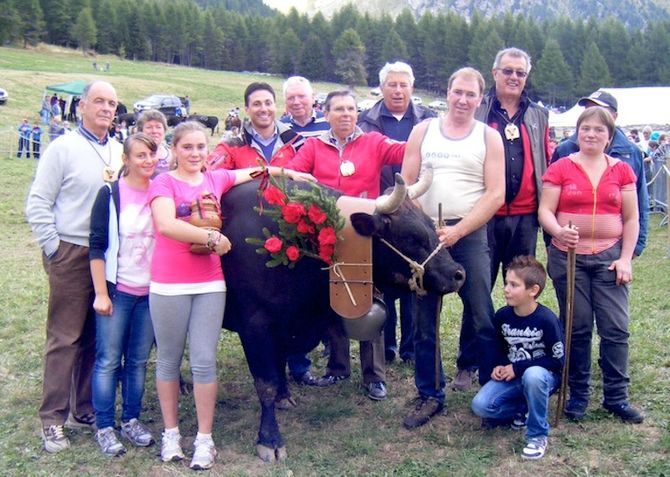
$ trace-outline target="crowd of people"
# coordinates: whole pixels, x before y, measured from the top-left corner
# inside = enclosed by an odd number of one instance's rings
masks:
[[[166,144],[167,122],[160,111],[143,111],[136,129],[122,144],[108,136],[118,101],[113,85],[99,80],[88,84],[79,103],[81,122],[75,131],[57,138],[43,151],[25,211],[41,250],[49,287],[42,404],[39,411],[45,450],[54,453],[70,447],[65,428],[95,428],[100,451],[109,456],[126,452],[121,437],[135,447],[154,444],[153,430],[140,421],[148,355],[156,344],[156,386],[162,415],[161,460],[184,460],[178,417],[181,363],[188,344],[198,430],[190,466],[194,469],[211,469],[218,452],[212,436],[217,390],[217,347],[226,301],[225,273],[218,258],[236,246],[217,230],[198,227],[191,221],[193,203],[218,203],[226,192],[264,164],[271,174],[318,182],[347,195],[374,199],[390,185],[396,172],[412,185],[431,168],[434,181],[416,203],[434,221],[439,242],[465,270],[465,281],[458,293],[463,305],[453,391],[468,391],[480,384],[471,406],[486,428],[505,426],[526,428],[526,444],[520,455],[528,459],[542,458],[548,446],[548,400],[560,385],[565,353],[572,352],[567,383],[570,393],[564,413],[574,421],[585,417],[590,402],[591,346],[594,321],[599,335],[604,409],[626,422],[642,423],[644,414],[628,402],[628,284],[633,280],[633,259],[644,251],[649,210],[642,149],[616,126],[617,100],[601,90],[579,100],[586,108],[576,124],[576,133],[551,150],[547,111],[528,97],[525,86],[532,67],[528,53],[513,47],[499,51],[493,62],[494,83],[487,91],[481,72],[469,67],[454,71],[447,86],[448,111],[442,117],[411,102],[414,80],[412,67],[404,62],[387,63],[379,73],[382,100],[360,115],[352,91],[330,91],[321,112],[314,108],[314,91],[306,77],[290,77],[282,86],[287,115],[278,120],[275,91],[268,83],[252,82],[244,91],[245,120],[234,138],[227,137],[210,152],[205,132],[199,124],[186,121],[175,128],[170,146]],[[436,329],[442,296],[398,291],[384,295],[389,317],[386,327],[375,338],[360,343],[361,376],[368,398],[382,402],[390,392],[385,369],[398,358],[413,365],[418,397],[402,421],[407,430],[422,426],[444,409],[447,383]],[[288,355],[288,371],[298,385],[329,387],[351,376],[350,340],[338,321],[323,334],[330,351],[326,372],[320,377],[313,376],[309,354]],[[565,349],[563,339],[567,289],[566,258],[571,249],[577,254],[572,348]],[[556,291],[560,317],[537,301],[546,283],[545,267],[535,259],[539,231],[543,229],[548,253],[547,271]],[[506,306],[495,312],[491,294],[501,272]],[[115,416],[117,382],[122,386],[120,427]],[[399,299],[400,340],[398,346],[396,303]]]

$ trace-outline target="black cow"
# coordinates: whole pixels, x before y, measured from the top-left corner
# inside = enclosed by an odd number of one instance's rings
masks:
[[[136,112],[132,112],[134,113],[128,113],[120,114],[117,118],[117,124],[121,124],[124,120],[128,128],[135,125],[139,116],[140,115]]]
[[[286,356],[291,353],[308,351],[317,345],[329,320],[338,319],[330,309],[328,291],[328,272],[323,270],[324,263],[307,257],[300,260],[292,270],[282,266],[271,268],[264,266],[268,256],[255,253],[257,246],[245,243],[246,237],[262,237],[263,226],[275,234],[277,226],[273,219],[258,214],[251,209],[258,204],[257,183],[251,182],[234,188],[224,195],[222,202],[224,225],[222,231],[234,245],[229,253],[221,257],[228,289],[224,326],[239,334],[261,407],[261,418],[256,451],[265,462],[286,457],[283,440],[275,417],[275,403],[292,403],[285,374]],[[411,273],[407,262],[377,239],[384,238],[405,255],[421,263],[439,245],[433,222],[405,196],[406,190],[401,178],[397,175],[395,210],[371,215],[363,213],[352,214],[351,220],[356,232],[373,238],[373,280],[379,289],[394,287],[407,289]],[[458,290],[464,279],[463,269],[453,261],[446,250],[442,249],[426,265],[423,280],[424,288],[432,293],[444,294]],[[304,184],[294,184],[293,187],[309,187]],[[334,197],[340,194],[332,190]]]
[[[212,137],[218,130],[218,125],[219,121],[218,117],[214,116],[199,115],[195,114],[187,117],[173,116],[175,115],[168,116],[167,121],[169,127],[174,127],[180,123],[186,121],[194,121],[198,122],[207,128],[211,130]]]

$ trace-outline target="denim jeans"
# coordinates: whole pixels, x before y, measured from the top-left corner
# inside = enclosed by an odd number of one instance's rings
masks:
[[[401,359],[408,360],[414,358],[413,332],[414,296],[412,293],[403,291],[384,292],[384,301],[387,306],[387,317],[384,328],[384,345],[387,356],[398,351]],[[396,329],[398,316],[396,311],[395,302],[398,298],[400,302],[400,324],[401,332],[399,350],[396,337]]]
[[[463,304],[463,311],[459,342],[459,351],[457,359],[457,368],[463,370],[473,370],[479,368],[479,381],[483,386],[490,378],[492,367],[488,361],[488,353],[484,352],[494,348],[495,336],[492,322],[494,314],[493,305],[491,297],[491,280],[490,259],[487,234],[487,224],[483,226],[460,239],[449,251],[453,259],[463,267],[466,273],[465,282],[458,292]],[[452,225],[458,221],[447,221],[447,225]]]
[[[306,353],[298,353],[294,354],[287,355],[287,363],[290,373],[294,378],[298,378],[310,370],[311,366],[311,361],[309,357]]]
[[[532,366],[527,368],[523,375],[510,381],[502,381],[490,380],[481,388],[472,401],[472,410],[477,415],[484,418],[505,420],[512,419],[518,414],[528,413],[526,439],[548,436],[549,427],[548,414],[549,397],[555,392],[560,382],[559,376],[540,366]]]
[[[93,404],[96,414],[96,424],[99,429],[115,425],[115,405],[117,384],[121,381],[123,402],[121,418],[123,422],[139,417],[145,385],[146,365],[154,339],[154,335],[150,317],[148,296],[135,296],[121,292],[110,286],[110,296],[113,306],[113,312],[111,316],[96,315],[96,358],[92,382],[93,388]]]
[[[445,398],[445,379],[440,350],[435,348],[438,338],[436,331],[436,323],[439,312],[438,308],[441,303],[441,297],[430,293],[422,297],[415,298],[417,304],[414,322],[415,382],[419,395],[422,399],[432,398],[442,403]]]

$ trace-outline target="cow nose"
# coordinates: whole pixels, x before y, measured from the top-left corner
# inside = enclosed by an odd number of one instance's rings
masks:
[[[463,283],[465,280],[465,272],[463,269],[459,269],[455,272],[454,276],[454,280],[458,282]]]

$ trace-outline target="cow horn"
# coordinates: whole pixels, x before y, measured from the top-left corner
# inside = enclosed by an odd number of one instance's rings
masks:
[[[396,211],[404,200],[407,194],[407,188],[403,179],[397,172],[395,175],[395,185],[390,195],[380,195],[375,201],[375,212],[382,214],[390,214]]]
[[[432,183],[433,179],[433,168],[432,164],[427,163],[424,167],[421,175],[416,183],[412,185],[407,188],[407,194],[412,200],[417,198],[424,194],[430,187]]]

